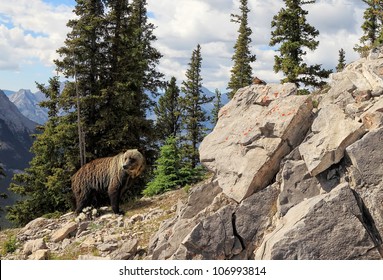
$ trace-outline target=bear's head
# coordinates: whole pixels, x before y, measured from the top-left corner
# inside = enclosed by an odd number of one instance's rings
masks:
[[[122,167],[128,174],[134,178],[138,176],[143,172],[145,165],[145,161],[143,155],[136,149],[131,149],[133,150],[128,150],[123,154],[122,159]]]

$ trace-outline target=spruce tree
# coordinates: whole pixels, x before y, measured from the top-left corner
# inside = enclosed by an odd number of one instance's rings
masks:
[[[343,48],[342,47],[339,51],[339,55],[338,64],[336,67],[336,71],[339,72],[341,72],[344,68],[346,66],[345,59],[345,52]]]
[[[194,51],[193,49],[191,60],[189,64],[189,67],[186,72],[186,80],[181,84],[183,85],[182,90],[184,94],[182,103],[183,111],[183,123],[185,131],[183,149],[184,147],[184,155],[187,160],[186,162],[190,164],[190,168],[195,169],[199,162],[199,158],[198,145],[203,139],[206,133],[205,122],[209,120],[208,117],[202,107],[202,105],[211,102],[214,97],[208,97],[202,93],[202,84],[201,67],[202,63],[201,48],[199,43]]]
[[[234,95],[238,89],[251,84],[252,80],[252,70],[251,63],[256,60],[256,56],[252,54],[250,49],[252,29],[248,25],[248,15],[250,11],[248,7],[248,0],[240,0],[240,8],[241,14],[239,15],[232,14],[231,17],[232,17],[231,21],[239,24],[238,35],[234,48],[235,51],[232,57],[234,64],[231,70],[231,76],[228,85],[227,89],[229,89],[228,96],[231,99]]]
[[[215,91],[214,107],[212,111],[212,122],[213,126],[215,126],[218,120],[218,118],[219,112],[222,106],[221,97],[221,93],[217,88]]]
[[[60,105],[61,99],[59,90],[60,86],[58,77],[50,78],[48,87],[38,83],[38,89],[45,94],[48,100],[39,105],[48,109],[49,120],[44,125],[40,134],[35,135],[36,139],[33,144],[31,150],[35,155],[31,162],[29,167],[22,173],[14,175],[10,190],[24,198],[8,208],[8,219],[19,225],[23,225],[33,219],[42,216],[43,214],[57,212],[64,212],[70,209],[72,205],[70,183],[70,176],[75,170],[78,160],[76,132],[77,131],[75,114],[68,111],[65,112],[64,116],[59,116],[58,112],[63,109]]]
[[[285,76],[282,82],[290,82],[294,83],[298,86],[302,85],[317,87],[321,86],[326,83],[322,79],[327,78],[332,70],[323,70],[320,64],[312,65],[308,65],[303,61],[306,54],[305,48],[314,51],[318,46],[320,42],[314,39],[319,35],[319,31],[308,23],[306,19],[308,12],[302,8],[303,5],[315,3],[315,1],[291,0],[284,0],[285,6],[273,18],[271,24],[272,30],[271,35],[270,46],[279,46],[279,50],[280,54],[275,56],[274,70],[276,73],[282,71]]]
[[[148,20],[145,0],[135,0],[128,4],[128,0],[112,0],[108,2],[109,11],[107,18],[109,32],[107,38],[109,44],[110,62],[111,68],[108,77],[108,85],[104,91],[105,101],[101,106],[102,119],[97,123],[101,147],[108,147],[104,154],[111,153],[112,150],[116,151],[127,148],[140,147],[145,150],[149,165],[156,148],[153,144],[156,137],[153,120],[147,119],[147,112],[153,109],[154,103],[151,98],[150,94],[155,96],[159,87],[163,86],[162,74],[156,70],[161,54],[151,45],[157,40],[153,33],[154,27]]]
[[[85,133],[87,161],[100,157],[113,155],[127,148],[139,148],[153,150],[154,135],[154,122],[146,117],[147,112],[152,109],[154,104],[147,92],[156,93],[157,87],[162,86],[162,74],[156,70],[161,55],[152,45],[156,38],[153,33],[154,27],[147,19],[146,0],[113,0],[105,1],[89,0],[78,2],[75,9],[78,18],[69,22],[68,26],[73,29],[68,35],[64,46],[58,50],[62,59],[55,61],[59,71],[68,76],[72,76],[76,74],[77,86],[81,98],[81,118]],[[75,97],[75,91],[68,94]]]
[[[91,159],[102,156],[98,149],[96,133],[94,129],[96,121],[100,119],[100,107],[101,91],[104,86],[104,74],[107,68],[107,58],[105,52],[107,45],[104,39],[106,33],[105,10],[104,4],[102,0],[78,0],[73,13],[77,14],[77,18],[70,20],[67,25],[71,30],[68,34],[63,46],[57,50],[60,56],[55,62],[58,71],[62,73],[67,77],[76,77],[76,85],[67,88],[72,90],[67,92],[72,99],[73,105],[77,94],[80,94],[81,119],[84,128],[87,156]]]
[[[165,141],[169,136],[178,137],[181,132],[181,113],[180,94],[180,90],[176,83],[176,78],[172,77],[165,90],[164,95],[159,98],[158,102],[154,108],[154,112],[156,115],[156,129],[159,135],[161,141]]]
[[[58,50],[60,58],[55,61],[58,71],[69,77],[76,77],[75,82],[69,82],[62,93],[58,92],[57,81],[50,81],[49,87],[39,86],[49,99],[41,104],[49,110],[49,121],[44,125],[42,134],[37,135],[32,150],[36,154],[25,173],[16,175],[13,190],[25,198],[9,210],[10,219],[20,224],[25,223],[34,218],[50,212],[68,210],[72,204],[69,199],[72,195],[70,188],[70,176],[80,167],[79,152],[79,133],[77,125],[77,108],[81,108],[80,120],[85,134],[86,153],[87,161],[97,158],[114,155],[123,150],[131,148],[143,148],[147,159],[153,158],[155,146],[154,122],[147,119],[146,114],[153,106],[147,91],[155,92],[156,86],[162,85],[161,79],[162,74],[155,70],[161,55],[152,45],[156,38],[153,34],[153,25],[148,22],[144,0],[135,0],[130,3],[126,0],[78,0],[74,11],[78,17],[68,22],[70,29],[63,47]],[[65,112],[64,116],[56,115],[60,110]],[[75,105],[79,100],[80,106]]]
[[[361,45],[357,45],[353,48],[363,57],[367,56],[369,50],[374,47],[382,43],[383,41],[383,31],[382,27],[383,21],[383,0],[361,0],[368,5],[364,13],[364,21],[361,27],[364,33],[360,40]]]
[[[181,155],[179,149],[177,138],[172,135],[165,140],[165,144],[161,147],[160,154],[159,158],[156,160],[154,174],[154,178],[147,186],[143,192],[144,195],[151,196],[173,189],[182,184],[182,179],[180,171],[182,166],[181,159]]]

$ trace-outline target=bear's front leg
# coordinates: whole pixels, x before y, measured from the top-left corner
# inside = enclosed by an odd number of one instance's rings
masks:
[[[113,189],[113,188],[109,190],[108,193],[111,205],[113,212],[116,214],[124,215],[124,213],[120,211],[119,207],[120,197],[120,192],[121,192],[120,188],[117,188]]]

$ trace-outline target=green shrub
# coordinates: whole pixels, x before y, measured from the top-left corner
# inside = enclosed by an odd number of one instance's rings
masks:
[[[8,238],[5,242],[3,248],[3,252],[4,254],[11,253],[15,252],[17,248],[17,240],[15,235],[12,235],[8,237]]]

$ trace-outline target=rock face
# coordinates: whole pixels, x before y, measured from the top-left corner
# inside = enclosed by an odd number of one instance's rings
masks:
[[[211,170],[217,174],[217,180],[224,193],[238,202],[267,186],[278,171],[281,159],[289,153],[296,145],[302,141],[311,124],[310,120],[312,108],[311,99],[306,96],[295,96],[296,88],[294,84],[284,85],[254,85],[238,91],[231,102],[221,109],[218,122],[212,133],[205,138],[200,147],[201,162]]]
[[[176,217],[164,222],[157,233],[152,237],[149,252],[153,259],[383,259],[383,152],[383,47],[373,50],[368,57],[354,62],[347,66],[343,72],[332,74],[328,87],[311,96],[297,96],[295,86],[291,84],[277,85],[253,85],[239,90],[231,101],[221,109],[218,122],[212,133],[205,138],[200,147],[200,160],[214,175],[210,182],[193,189],[186,204],[179,203]]]
[[[347,184],[341,184],[327,194],[319,195],[304,201],[291,209],[281,221],[276,229],[264,238],[268,241],[262,243],[261,247],[256,251],[256,259],[324,259],[328,260],[339,259],[377,259],[381,258],[378,250],[370,250],[377,245],[375,241],[379,239],[379,235],[375,228],[368,229],[367,222],[363,220],[365,215],[359,207],[358,203],[352,190]],[[378,243],[382,243],[380,239]]]
[[[37,124],[23,116],[12,102],[11,102],[1,89],[0,92],[0,164],[4,170],[7,177],[0,179],[0,189],[10,198],[5,200],[0,199],[0,207],[3,209],[12,204],[17,199],[14,193],[8,190],[9,185],[14,174],[18,173],[22,170],[29,166],[29,163],[33,157],[33,155],[30,151],[33,141],[32,134],[36,133],[36,129]],[[0,228],[9,227],[10,223],[5,219],[5,215],[1,215],[0,220]]]
[[[344,154],[345,148],[360,138],[365,132],[364,125],[356,120],[352,119],[338,106],[334,104],[330,104],[320,110],[312,125],[310,133],[307,140],[299,146],[300,153],[306,164],[311,175],[315,176],[326,170],[332,165],[339,162],[343,158]]]

